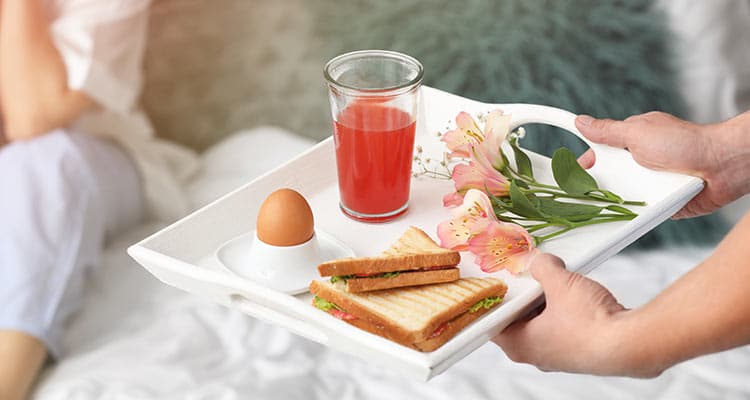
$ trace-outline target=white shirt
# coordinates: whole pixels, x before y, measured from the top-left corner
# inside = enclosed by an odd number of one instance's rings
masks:
[[[67,69],[68,84],[71,89],[84,91],[98,104],[97,108],[88,111],[75,122],[73,128],[83,133],[108,137],[120,144],[131,156],[140,172],[143,191],[149,212],[154,217],[170,220],[178,218],[188,211],[188,202],[182,191],[182,181],[194,172],[198,166],[196,154],[183,147],[155,138],[152,126],[138,104],[138,99],[142,86],[142,61],[145,48],[150,0],[47,0],[46,5],[51,18],[50,30],[55,44]]]

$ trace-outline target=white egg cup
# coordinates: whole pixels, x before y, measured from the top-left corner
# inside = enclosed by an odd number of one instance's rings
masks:
[[[256,232],[250,251],[249,263],[238,270],[237,272],[244,276],[255,274],[267,280],[273,280],[279,277],[287,277],[302,273],[302,269],[307,267],[312,264],[317,265],[321,263],[320,249],[317,236],[315,234],[307,241],[299,245],[287,246],[277,246],[268,244],[264,242],[258,237]]]
[[[320,279],[317,269],[317,265],[325,261],[354,256],[354,252],[342,242],[325,232],[316,229],[312,237],[304,243],[292,246],[276,246],[265,243],[258,238],[255,231],[241,235],[227,242],[217,250],[216,257],[225,267],[236,274],[248,279],[288,294],[295,294],[307,291],[311,280]]]

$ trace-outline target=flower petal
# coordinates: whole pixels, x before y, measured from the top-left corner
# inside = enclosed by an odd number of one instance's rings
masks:
[[[457,129],[449,131],[444,134],[441,140],[444,141],[451,152],[450,157],[463,157],[468,158],[470,146],[481,143],[484,139],[484,135],[474,119],[467,112],[460,112],[456,118]]]
[[[461,205],[463,202],[463,196],[457,192],[451,192],[453,193],[446,194],[443,198],[443,206],[446,207],[453,207]]]
[[[457,157],[469,158],[469,145],[476,143],[472,138],[468,137],[459,129],[455,129],[447,132],[442,136],[441,140],[445,142],[449,150],[451,150],[450,157],[454,158]]]
[[[510,130],[511,116],[503,114],[502,110],[494,110],[487,115],[484,132],[484,140],[481,145],[482,149],[486,156],[490,165],[496,169],[500,169],[505,165],[501,153],[501,145],[505,140]]]
[[[478,233],[483,231],[493,222],[497,221],[492,206],[491,202],[486,194],[480,190],[470,189],[463,198],[460,206],[455,208],[451,211],[453,218],[438,225],[438,236],[441,242],[441,247],[448,248],[458,251],[462,251],[467,249],[469,239]]]
[[[440,240],[440,247],[447,248],[456,251],[463,251],[467,249],[468,245],[467,243],[470,237],[470,226],[468,218],[455,218],[438,224],[438,237]]]
[[[524,228],[515,224],[495,221],[487,225],[486,229],[472,237],[468,242],[468,250],[477,256],[475,261],[484,272],[494,272],[505,269],[515,274],[526,270],[532,260],[539,252],[535,246],[533,239]]]
[[[495,196],[504,196],[508,194],[509,190],[509,182],[503,175],[489,165],[489,161],[472,146],[472,160],[467,164],[459,164],[455,166],[452,172],[452,178],[454,182],[456,190],[460,193],[472,188],[484,191],[487,189]]]
[[[470,136],[475,136],[477,142],[481,142],[484,137],[481,130],[476,122],[472,116],[466,112],[461,111],[456,117],[456,123],[458,128],[466,134]]]

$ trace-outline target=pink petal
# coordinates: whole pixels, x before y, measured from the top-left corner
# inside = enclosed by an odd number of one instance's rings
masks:
[[[471,145],[479,144],[484,138],[482,132],[472,117],[467,112],[462,112],[457,115],[456,119],[457,129],[452,130],[445,133],[441,140],[445,142],[449,150],[451,150],[450,157],[460,157],[469,158],[469,150]]]
[[[438,225],[438,236],[441,242],[441,247],[462,251],[467,249],[467,242],[475,235],[483,231],[492,223],[497,221],[490,201],[487,195],[482,191],[470,189],[462,199],[462,203],[451,211],[453,218]]]
[[[463,132],[457,129],[445,133],[442,137],[441,140],[445,142],[449,150],[451,150],[450,157],[456,158],[461,157],[465,158],[469,157],[469,145],[475,142],[466,136]]]
[[[465,251],[468,247],[467,241],[470,237],[470,231],[469,226],[465,223],[469,221],[459,219],[452,219],[438,224],[438,237],[440,240],[440,247],[447,248],[456,251]]]
[[[482,149],[486,156],[490,165],[496,169],[500,169],[505,165],[501,153],[501,145],[505,140],[510,129],[511,117],[503,114],[502,110],[494,110],[486,118],[484,134],[485,139],[482,143]]]
[[[483,137],[482,132],[478,125],[472,116],[466,112],[461,111],[456,117],[456,122],[458,129],[459,129],[470,134],[479,135],[480,142]]]
[[[486,167],[482,167],[473,160],[468,164],[459,164],[455,166],[452,173],[452,177],[457,191],[462,192],[472,189],[477,189],[483,191],[487,188],[494,196],[504,196],[508,194],[509,184],[506,178],[501,174],[493,169],[488,170]],[[489,174],[484,172],[489,170]]]
[[[457,192],[453,192],[453,193],[446,194],[443,198],[443,203],[444,207],[451,207],[460,206],[463,202],[463,196]]]
[[[487,226],[485,230],[472,237],[468,243],[468,248],[476,257],[475,262],[480,265],[481,269],[486,272],[495,272],[505,268],[513,273],[518,273],[527,269],[531,261],[538,252],[534,245],[533,239],[523,227],[515,224],[495,221]]]

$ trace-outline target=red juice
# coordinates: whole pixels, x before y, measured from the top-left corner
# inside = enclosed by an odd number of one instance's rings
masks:
[[[339,114],[334,123],[334,136],[336,151],[339,185],[342,208],[347,215],[356,219],[375,222],[387,221],[405,212],[408,205],[415,130],[415,122],[411,115],[401,109],[385,106],[378,102],[358,101],[349,105]]]

